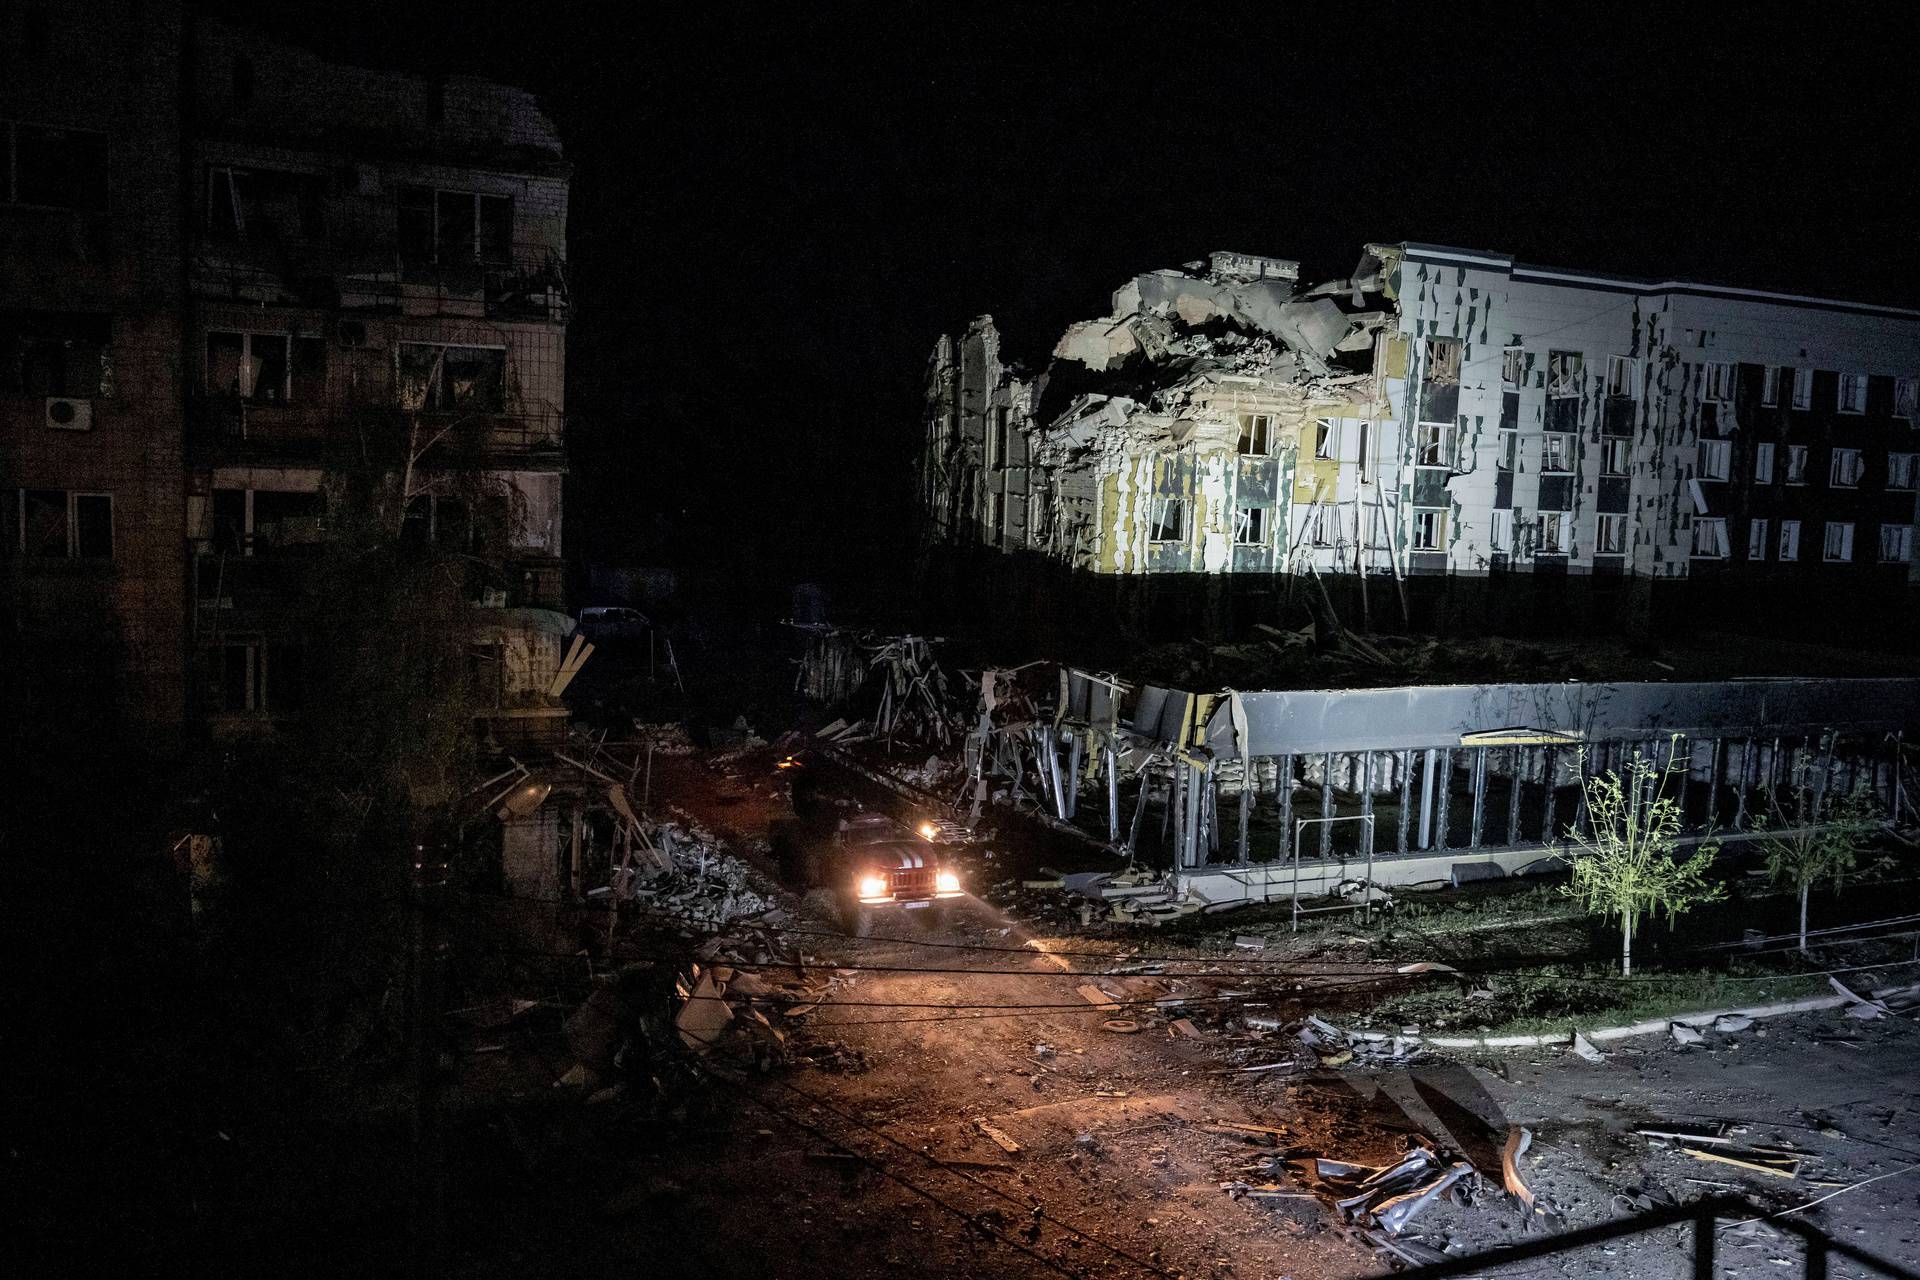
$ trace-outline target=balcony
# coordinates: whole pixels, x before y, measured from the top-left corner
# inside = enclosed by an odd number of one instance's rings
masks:
[[[320,464],[339,451],[358,461],[369,458],[404,467],[409,449],[417,452],[416,465],[451,468],[557,470],[564,468],[564,415],[546,405],[520,411],[424,411],[410,414],[396,408],[346,408],[319,403],[258,403],[227,395],[200,395],[189,406],[188,451],[198,462],[255,465]]]
[[[223,241],[199,237],[194,242],[191,267],[194,293],[203,298],[350,311],[363,310],[422,316],[442,315],[564,324],[570,306],[564,257],[552,245],[514,243],[498,261],[436,262],[405,259],[395,247],[359,249],[285,238]]]

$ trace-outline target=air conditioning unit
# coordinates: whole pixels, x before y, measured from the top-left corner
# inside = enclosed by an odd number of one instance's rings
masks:
[[[63,397],[47,397],[45,405],[45,418],[47,426],[52,429],[75,431],[89,431],[92,427],[92,405],[89,399]]]

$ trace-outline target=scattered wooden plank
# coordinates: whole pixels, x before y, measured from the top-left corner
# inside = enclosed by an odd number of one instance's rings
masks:
[[[1076,991],[1093,1007],[1105,1012],[1118,1012],[1121,1007],[1110,995],[1095,984],[1088,983],[1077,986]]]
[[[1777,1155],[1743,1148],[1733,1148],[1726,1150],[1707,1150],[1683,1145],[1680,1149],[1694,1158],[1726,1164],[1769,1176],[1791,1179],[1797,1176],[1800,1160],[1794,1157]]]
[[[989,1124],[983,1119],[976,1119],[975,1124],[979,1131],[1008,1154],[1016,1154],[1023,1150],[1022,1146],[1002,1131]]]

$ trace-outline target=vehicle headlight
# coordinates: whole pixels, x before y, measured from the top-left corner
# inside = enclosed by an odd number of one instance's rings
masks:
[[[890,889],[889,880],[883,876],[867,875],[859,881],[858,891],[860,897],[881,897],[888,896]]]
[[[918,832],[925,840],[932,841],[938,833],[938,828],[931,822],[922,822],[918,828]]]
[[[958,893],[961,889],[960,880],[956,872],[949,871],[939,871],[936,877],[936,890],[940,893]]]

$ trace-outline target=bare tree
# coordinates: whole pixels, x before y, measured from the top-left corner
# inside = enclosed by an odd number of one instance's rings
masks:
[[[1790,774],[1791,784],[1784,789],[1770,788],[1767,794],[1768,813],[1756,816],[1754,824],[1769,876],[1775,884],[1791,884],[1799,894],[1799,950],[1807,952],[1808,908],[1811,887],[1824,882],[1839,886],[1856,867],[1860,850],[1881,821],[1879,806],[1870,788],[1862,784],[1843,794],[1834,794],[1824,777],[1811,782],[1809,775],[1826,767],[1814,761],[1813,754],[1804,748],[1795,753]],[[1821,760],[1828,758],[1824,745]]]

